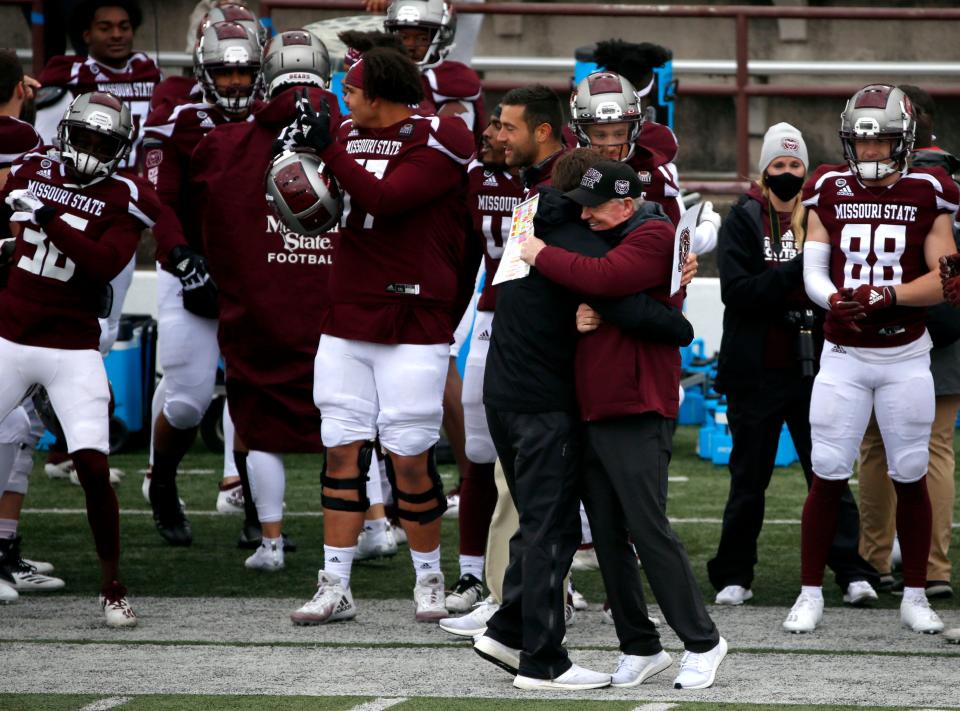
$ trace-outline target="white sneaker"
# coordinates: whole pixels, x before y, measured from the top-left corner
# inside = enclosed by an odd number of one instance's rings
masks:
[[[557,689],[562,690],[584,690],[608,687],[611,682],[611,675],[597,672],[583,668],[574,663],[568,670],[554,679],[542,679],[524,676],[518,674],[515,678],[513,684],[516,688],[527,690]]]
[[[782,626],[785,631],[796,633],[804,633],[813,632],[822,620],[824,601],[822,597],[816,598],[801,592]]]
[[[395,543],[399,546],[408,544],[408,540],[406,532],[401,525],[397,524],[398,525],[389,524],[394,537]]]
[[[578,549],[574,555],[571,567],[571,571],[587,571],[600,570],[595,548],[591,546],[588,548]]]
[[[44,470],[49,479],[68,479],[75,468],[71,459],[67,459],[57,464],[46,462],[44,465]]]
[[[752,591],[739,585],[728,585],[718,592],[715,599],[715,604],[737,606],[742,604],[753,597]]]
[[[468,573],[461,576],[453,590],[445,597],[445,607],[450,612],[466,612],[478,604],[482,597],[483,587],[481,581],[473,575]]]
[[[106,625],[110,627],[133,627],[137,625],[138,620],[134,611],[127,600],[125,588],[115,582],[110,591],[105,594],[101,593],[99,597],[100,606],[104,614]]]
[[[444,579],[442,573],[433,573],[417,580],[413,592],[415,607],[415,619],[419,622],[433,622],[447,617],[447,610],[445,605]]]
[[[584,611],[588,609],[589,605],[582,593],[575,589],[571,584],[570,596],[572,604],[575,610],[580,611]]]
[[[216,502],[216,510],[221,513],[245,513],[243,489],[239,480],[232,484],[224,486],[222,482],[220,483]]]
[[[0,603],[4,604],[16,602],[19,598],[19,594],[14,586],[10,585],[6,580],[0,580]]]
[[[728,650],[728,645],[725,639],[721,636],[717,645],[709,651],[702,653],[685,652],[681,658],[680,671],[674,682],[674,689],[701,689],[708,688],[713,685],[716,673]]]
[[[478,655],[514,675],[518,673],[521,650],[509,647],[485,634],[475,637],[473,648]]]
[[[28,559],[23,559],[24,563],[34,568],[38,574],[48,575],[54,571],[54,567],[51,563],[43,561],[36,561]]]
[[[611,685],[615,687],[627,688],[636,686],[642,683],[647,679],[665,670],[671,666],[673,661],[669,654],[662,650],[655,655],[641,656],[621,654],[617,669],[612,676]]]
[[[492,596],[488,596],[486,599],[477,604],[471,612],[460,617],[450,617],[439,620],[439,627],[445,631],[452,634],[471,638],[484,633],[486,629],[487,622],[499,608],[499,604],[495,602]]]
[[[392,527],[388,524],[384,527],[377,529],[362,529],[359,535],[354,561],[360,561],[394,556],[397,552],[397,544]]]
[[[960,644],[960,628],[952,628],[947,630],[943,634],[944,640],[949,643],[956,644]]]
[[[12,572],[16,585],[16,591],[21,592],[46,591],[60,590],[65,587],[65,582],[61,579],[55,577],[39,574],[35,568],[22,559],[13,567]]]
[[[572,600],[572,596],[568,594],[564,609],[564,616],[565,626],[568,627],[575,623],[576,616],[576,609]]]
[[[252,555],[247,558],[244,563],[246,568],[260,570],[270,572],[274,572],[284,568],[284,552],[281,538],[279,543],[275,541],[270,543],[262,542]]]
[[[119,486],[122,482],[124,472],[119,469],[111,467],[109,470],[109,474],[110,484],[115,487]],[[80,487],[81,483],[79,477],[76,471],[72,466],[72,461],[70,461],[71,467],[68,476],[71,483]],[[49,466],[56,466],[54,465],[46,465]]]
[[[447,508],[441,516],[446,519],[457,519],[459,516],[459,507],[460,497],[459,493],[453,493],[447,496],[446,495]]]
[[[852,606],[860,606],[878,599],[878,595],[867,581],[859,580],[848,584],[846,593],[843,596],[843,602]]]
[[[318,584],[317,591],[312,599],[290,615],[292,622],[296,625],[318,625],[333,621],[354,619],[357,610],[349,587],[344,589],[339,576],[320,569],[318,573]]]
[[[935,611],[931,609],[925,596],[908,598],[905,594],[900,607],[900,617],[903,625],[918,633],[935,634],[944,630],[944,624]]]

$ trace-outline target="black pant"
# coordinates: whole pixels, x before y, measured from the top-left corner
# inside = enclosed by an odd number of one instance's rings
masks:
[[[720,543],[716,555],[707,565],[710,581],[718,591],[729,584],[751,588],[757,559],[757,542],[764,519],[765,491],[770,483],[782,425],[786,422],[799,457],[808,488],[812,484],[811,443],[809,416],[812,379],[801,379],[792,373],[768,373],[762,376],[762,388],[728,392],[728,422],[733,441],[729,465],[731,476],[730,490],[724,513]],[[847,486],[842,498],[837,532],[830,550],[828,564],[834,572],[837,584],[845,591],[850,581],[865,580],[876,587],[879,583],[878,573],[859,554],[859,516],[856,502]]]
[[[583,459],[583,500],[590,522],[595,547],[622,651],[627,654],[646,656],[661,651],[659,635],[648,619],[636,560],[629,538],[633,540],[645,573],[666,620],[682,641],[686,650],[699,653],[712,649],[719,642],[719,633],[708,614],[684,547],[670,526],[666,513],[668,466],[671,458],[673,421],[653,412],[587,423]]]
[[[504,576],[501,608],[488,622],[486,634],[505,645],[522,650],[519,671],[521,675],[545,679],[554,679],[570,669],[571,663],[561,643],[565,633],[564,609],[566,592],[563,583],[581,538],[578,510],[579,495],[578,482],[580,459],[580,426],[574,413],[563,412],[529,413],[500,412],[487,408],[487,421],[513,501],[519,514],[519,530],[510,540],[510,561]]]

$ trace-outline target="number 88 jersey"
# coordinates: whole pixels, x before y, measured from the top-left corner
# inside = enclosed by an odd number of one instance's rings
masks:
[[[803,204],[817,215],[829,235],[831,249],[830,278],[837,288],[856,288],[861,285],[893,286],[919,278],[929,271],[924,254],[924,243],[938,215],[956,213],[960,199],[957,186],[942,168],[911,169],[890,187],[864,187],[846,164],[820,166],[803,187]],[[862,331],[858,333],[827,315],[824,334],[830,342],[857,347],[893,347],[912,342],[923,334],[926,311],[922,308],[898,306],[877,312],[856,323]]]

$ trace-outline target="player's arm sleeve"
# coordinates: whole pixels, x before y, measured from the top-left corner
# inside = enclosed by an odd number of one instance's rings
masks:
[[[536,258],[535,267],[547,278],[575,292],[591,297],[618,298],[655,288],[669,285],[669,278],[672,265],[673,229],[666,221],[647,222],[649,232],[634,239],[627,238],[602,257],[585,257],[556,247],[548,246],[542,249]]]
[[[76,264],[78,269],[100,281],[109,282],[129,263],[136,250],[143,224],[131,216],[124,216],[116,220],[103,234],[98,241],[94,241],[85,236],[82,223],[83,219],[72,215],[59,214],[44,227],[44,231],[56,247]]]
[[[350,195],[351,204],[375,217],[385,217],[406,213],[414,209],[428,205],[449,191],[463,180],[465,165],[461,165],[433,149],[415,151],[384,179],[378,179],[348,154],[342,144],[334,143],[320,155],[345,191]]]
[[[734,212],[722,223],[717,242],[717,264],[719,273],[722,302],[726,305],[740,310],[756,312],[772,312],[781,310],[786,306],[788,294],[803,284],[803,263],[801,255],[776,268],[764,268],[759,274],[755,270],[758,256],[756,252],[760,247],[757,237]]]
[[[693,327],[678,308],[663,303],[645,294],[634,294],[618,300],[590,300],[589,305],[600,314],[604,321],[617,326],[622,330],[645,340],[670,344],[680,347],[688,345],[693,339],[694,335]]]

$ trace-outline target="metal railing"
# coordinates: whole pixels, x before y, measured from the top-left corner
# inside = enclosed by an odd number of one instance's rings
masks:
[[[734,60],[699,60],[699,67],[676,60],[673,65],[676,72],[687,69],[701,73],[731,74],[736,78],[734,84],[700,84],[680,83],[678,93],[682,95],[729,96],[734,97],[736,118],[737,172],[744,177],[749,174],[749,96],[850,96],[860,85],[831,85],[750,84],[750,74],[805,74],[810,67],[823,68],[822,74],[843,75],[854,65],[856,73],[870,74],[903,75],[895,69],[903,64],[891,62],[848,63],[844,62],[789,62],[749,60],[749,19],[852,19],[870,21],[960,21],[960,8],[825,7],[789,6],[632,5],[525,2],[504,2],[490,4],[454,3],[456,11],[461,14],[604,17],[678,17],[723,18],[734,20],[736,55]],[[363,3],[359,0],[261,0],[260,11],[266,24],[270,27],[274,10],[284,9],[344,10],[363,13]],[[920,65],[936,76],[958,76],[960,67],[957,63],[932,62],[913,64],[914,74],[921,73]],[[924,86],[933,96],[960,96],[960,86]],[[487,81],[484,86],[489,90],[503,90],[517,85],[508,81]],[[546,82],[555,89],[567,90],[570,86],[555,82]],[[475,69],[492,69],[481,65],[474,61]],[[495,68],[518,69],[518,64]],[[549,71],[565,68],[553,64]]]

